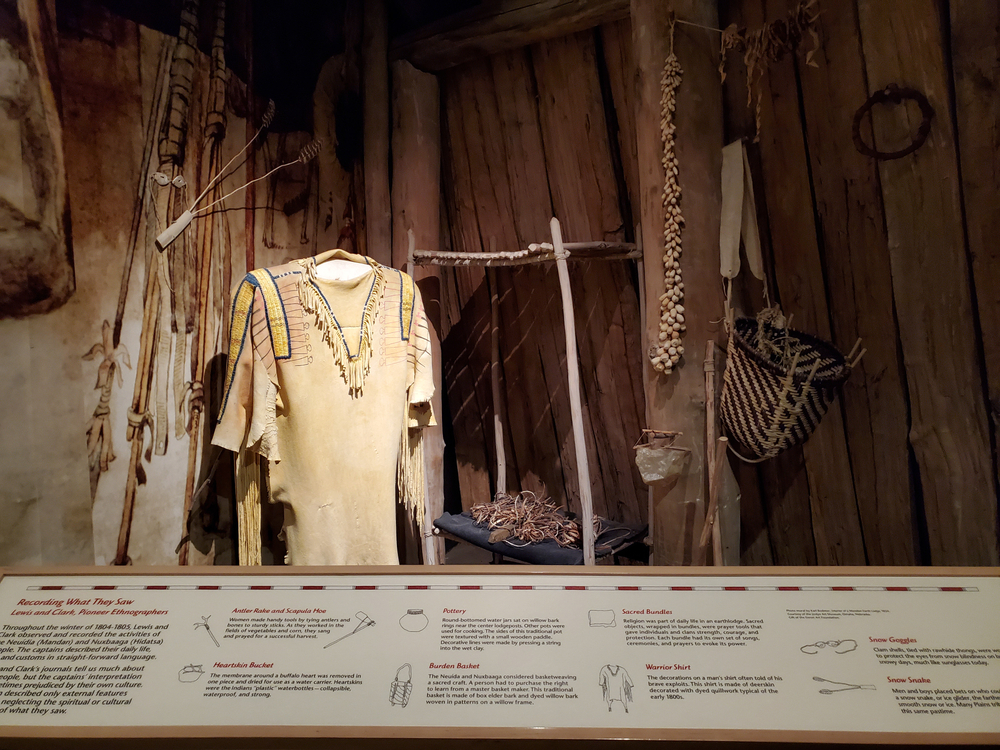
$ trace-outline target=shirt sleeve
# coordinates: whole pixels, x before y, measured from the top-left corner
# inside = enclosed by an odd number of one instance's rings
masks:
[[[252,336],[252,315],[255,306],[262,304],[258,290],[245,278],[233,292],[230,313],[230,339],[227,354],[227,360],[222,402],[212,440],[213,444],[237,453],[246,446],[246,440],[253,403],[254,358]]]
[[[248,275],[235,290],[231,307],[230,336],[223,399],[212,440],[213,444],[237,452],[247,449],[264,456],[273,461],[280,460],[275,425],[275,404],[277,397],[276,373],[271,372],[263,361],[274,361],[273,356],[266,356],[272,344],[269,337],[263,296],[252,276]],[[255,339],[254,331],[261,331],[262,340]]]
[[[409,409],[408,423],[411,428],[423,427],[437,424],[430,401],[434,394],[434,380],[431,341],[428,324],[419,289],[413,284],[414,295],[412,328],[410,332],[409,354],[411,365],[410,381],[407,394]]]

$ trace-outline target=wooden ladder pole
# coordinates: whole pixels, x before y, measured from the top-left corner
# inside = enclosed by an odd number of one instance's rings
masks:
[[[716,401],[715,395],[716,389],[715,378],[716,370],[715,342],[710,338],[706,343],[706,350],[704,362],[706,420],[705,435],[705,453],[708,470],[709,492],[709,500],[706,504],[706,525],[712,522],[713,536],[717,533],[717,520],[714,516],[709,522],[708,512],[713,491],[715,445],[717,434]],[[694,562],[699,565],[707,565],[707,547],[703,544],[699,544],[698,553]]]
[[[636,261],[638,278],[640,282],[638,286],[639,310],[646,310],[645,272],[642,251],[642,242],[641,225],[637,223],[634,228],[635,243],[638,253]],[[652,553],[655,537],[655,504],[653,487],[647,484],[646,489],[647,515],[647,533],[644,541],[650,553],[649,561],[652,562]],[[648,334],[646,326],[642,325],[640,329],[640,356],[644,358],[648,349]],[[644,394],[650,392],[650,368],[642,366],[642,381]],[[648,427],[650,423],[650,412],[648,400],[644,399],[644,409],[643,416],[644,424]]]
[[[490,289],[491,327],[491,379],[494,437],[497,463],[496,486],[496,494],[507,493],[507,472],[503,428],[501,417],[502,405],[499,374],[500,370],[499,335],[499,298],[496,274],[494,268],[488,268],[487,273]],[[495,238],[491,238],[491,252],[494,251]]]
[[[567,371],[576,459],[583,519],[582,526],[584,565],[595,566],[592,489],[584,434],[582,406],[573,301],[568,271],[567,254],[563,246],[559,221],[554,216],[550,222],[550,226],[561,292],[567,357]]]
[[[726,461],[726,454],[728,446],[728,438],[722,436],[717,438],[714,448],[708,446],[708,458],[711,469],[709,499],[705,520],[699,541],[700,553],[703,560],[709,542],[713,540],[713,530],[718,527],[718,496],[722,479],[723,467]],[[722,551],[720,535],[712,550],[721,558]],[[716,561],[717,565],[722,563]]]
[[[496,492],[494,499],[507,491],[507,472],[502,421],[500,415],[502,410],[499,377],[500,362],[499,357],[499,302],[496,273],[492,267],[486,269],[490,292],[491,320],[491,379],[494,437],[497,463],[496,476]],[[503,563],[503,555],[493,551],[492,563],[498,565]],[[490,251],[495,252],[496,238],[490,237]]]
[[[722,468],[720,462],[727,460],[724,450],[720,458],[716,445],[720,430],[718,410],[717,383],[716,375],[718,367],[717,345],[713,339],[708,339],[706,346],[706,355],[704,363],[706,396],[706,459],[709,463],[709,506],[716,508],[711,516],[712,530],[713,564],[717,566],[723,565],[720,515],[716,500],[713,506],[712,497],[718,498],[721,487]]]

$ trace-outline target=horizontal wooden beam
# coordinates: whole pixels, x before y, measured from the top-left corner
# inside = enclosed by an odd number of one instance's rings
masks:
[[[475,8],[455,14],[422,28],[398,37],[391,42],[390,55],[391,59],[405,59],[418,68],[428,71],[440,71],[479,58],[570,34],[627,17],[629,12],[629,0],[500,0],[492,2],[485,2]]]
[[[536,243],[529,245],[528,250],[483,252],[413,250],[411,261],[417,266],[430,265],[453,266],[516,266],[555,261],[559,256],[550,243]],[[642,251],[633,243],[596,241],[588,242],[562,243],[568,260],[616,260],[637,259],[642,257]]]

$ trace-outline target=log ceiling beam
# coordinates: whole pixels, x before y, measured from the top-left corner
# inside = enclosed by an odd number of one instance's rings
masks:
[[[419,69],[435,72],[447,69],[469,61],[550,39],[564,36],[629,16],[629,0],[500,0],[483,3],[478,7],[449,16],[425,27],[400,36],[393,40],[390,47],[390,59],[405,59]]]

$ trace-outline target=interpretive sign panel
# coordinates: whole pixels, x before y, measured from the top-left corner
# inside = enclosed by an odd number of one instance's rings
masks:
[[[143,727],[162,737],[170,727],[230,727],[255,737],[254,727],[328,727],[330,736],[411,736],[454,736],[454,728],[465,728],[465,736],[529,736],[538,726],[596,737],[668,737],[670,730],[712,730],[945,734],[982,740],[1000,737],[1000,577],[989,575],[915,575],[912,571],[887,575],[705,574],[659,569],[656,574],[537,572],[462,572],[422,568],[358,572],[350,568],[335,573],[288,569],[280,574],[219,572],[37,575],[9,571],[0,582],[0,737],[20,736],[34,728]]]

